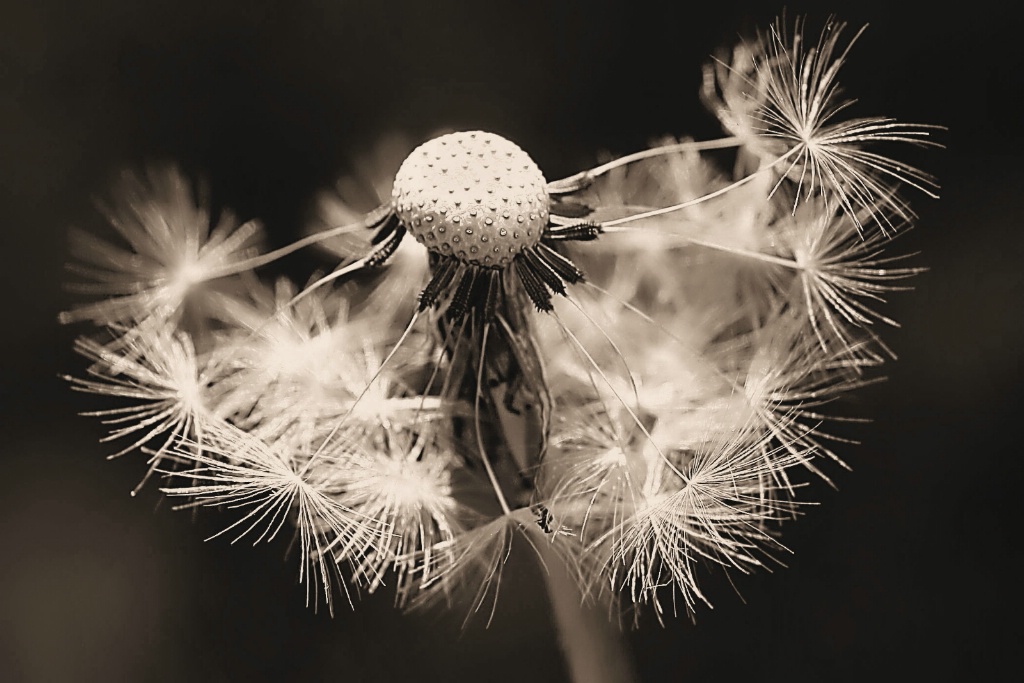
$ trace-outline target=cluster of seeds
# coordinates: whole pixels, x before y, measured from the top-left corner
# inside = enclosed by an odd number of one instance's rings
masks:
[[[474,131],[448,134],[424,143],[411,153],[396,174],[392,195],[392,206],[404,228],[431,251],[479,266],[501,268],[508,265],[518,254],[539,242],[547,225],[550,203],[544,176],[530,157],[514,143],[492,133]]]
[[[549,183],[531,157],[506,138],[479,130],[441,135],[381,168],[375,210],[324,211],[323,229],[286,247],[258,255],[256,223],[238,225],[225,213],[217,225],[185,179],[167,168],[124,183],[110,212],[111,241],[80,233],[72,244],[82,293],[100,297],[62,315],[65,322],[91,321],[102,328],[80,339],[76,349],[91,362],[85,378],[69,378],[74,388],[125,402],[99,412],[115,438],[148,455],[150,472],[168,476],[164,491],[194,506],[217,504],[242,517],[227,528],[239,537],[272,538],[289,518],[297,529],[302,580],[314,573],[327,600],[335,568],[346,566],[349,582],[370,592],[387,583],[418,605],[475,587],[474,609],[494,590],[514,538],[563,561],[587,596],[611,594],[657,611],[709,601],[697,584],[697,566],[705,562],[743,573],[763,565],[779,547],[772,525],[794,515],[803,469],[824,477],[827,462],[840,460],[823,428],[825,403],[870,381],[865,374],[889,355],[872,325],[893,322],[874,308],[916,270],[881,252],[889,236],[913,215],[895,190],[906,184],[933,195],[929,176],[865,148],[872,143],[921,142],[931,129],[879,117],[833,121],[846,108],[834,79],[848,51],[837,49],[841,24],[828,27],[817,44],[804,42],[800,23],[791,41],[779,25],[706,73],[704,98],[730,135],[719,140],[668,142]],[[289,282],[262,286],[253,271],[301,247],[334,238],[344,241],[343,265],[301,289]],[[735,148],[732,177],[701,151]],[[384,277],[341,280],[370,270]],[[368,281],[390,296],[367,294]]]

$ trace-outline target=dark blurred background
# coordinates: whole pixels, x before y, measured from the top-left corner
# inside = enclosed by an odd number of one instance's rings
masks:
[[[441,127],[487,129],[517,141],[553,179],[592,164],[599,149],[624,154],[663,134],[717,136],[716,124],[697,102],[701,65],[714,50],[771,21],[782,5],[748,2],[514,2],[234,2],[97,0],[89,3],[3,1],[0,5],[0,272],[5,299],[0,392],[0,678],[11,681],[429,680],[565,681],[540,578],[529,562],[512,560],[492,627],[479,619],[462,631],[463,611],[402,615],[382,593],[332,617],[305,608],[293,557],[282,542],[256,548],[201,541],[224,523],[217,513],[172,512],[152,485],[136,499],[127,495],[145,470],[137,456],[106,463],[98,422],[75,415],[91,403],[68,390],[57,374],[82,369],[70,349],[77,330],[58,327],[55,313],[70,302],[63,290],[66,229],[99,221],[93,203],[121,167],[164,158],[208,179],[218,202],[266,224],[275,245],[297,236],[316,191],[327,186],[382,135],[398,129],[418,139]],[[742,599],[719,572],[705,582],[716,608],[660,626],[648,619],[629,637],[643,681],[986,680],[1011,660],[1021,641],[1019,587],[1020,416],[1024,191],[1021,168],[1024,61],[1009,3],[972,2],[942,14],[941,3],[787,2],[790,17],[807,12],[815,32],[830,10],[855,26],[870,22],[841,79],[860,102],[855,112],[946,125],[945,151],[897,150],[893,153],[936,174],[944,187],[940,202],[911,195],[920,223],[893,248],[917,252],[930,270],[885,310],[904,325],[884,335],[901,358],[887,368],[888,382],[857,393],[846,407],[874,421],[854,430],[863,445],[840,448],[854,471],[834,472],[839,491],[818,484],[807,495],[822,504],[784,529],[788,568],[735,580]]]

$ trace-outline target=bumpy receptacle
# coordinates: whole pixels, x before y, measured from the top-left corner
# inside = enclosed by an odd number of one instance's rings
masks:
[[[519,146],[496,134],[479,131],[451,133],[428,141],[414,150],[400,167],[393,186],[392,206],[401,223],[417,240],[436,253],[456,258],[464,263],[493,268],[504,268],[518,255],[539,242],[547,225],[550,201],[544,176],[536,164]]]

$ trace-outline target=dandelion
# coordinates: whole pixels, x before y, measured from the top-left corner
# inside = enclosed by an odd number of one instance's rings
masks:
[[[907,204],[894,192],[891,183],[909,185],[933,197],[934,179],[913,167],[864,148],[871,144],[896,142],[929,145],[927,137],[936,126],[901,123],[886,117],[864,117],[845,120],[837,119],[854,101],[842,99],[837,75],[863,28],[844,46],[840,44],[846,23],[829,21],[816,43],[808,45],[802,20],[797,20],[792,37],[781,19],[758,42],[756,49],[740,52],[741,57],[751,53],[753,60],[727,76],[743,78],[752,96],[744,98],[733,96],[719,109],[727,126],[737,127],[762,139],[780,143],[778,147],[794,152],[783,173],[796,183],[795,200],[826,194],[839,204],[858,226],[863,228],[862,216],[884,232],[896,228],[892,220],[905,221],[914,217]]]
[[[319,289],[292,305],[297,289],[289,280],[279,280],[273,288],[256,286],[246,299],[225,300],[222,305],[224,319],[233,324],[219,334],[215,353],[220,376],[212,389],[217,393],[217,415],[263,438],[306,438],[324,424],[334,424],[342,415],[351,414],[351,427],[401,424],[404,417],[415,413],[425,419],[438,416],[439,399],[415,396],[406,381],[422,372],[427,360],[411,343],[403,357],[385,372],[381,366],[387,343],[363,316],[352,311],[346,297]]]
[[[155,166],[148,169],[144,178],[131,173],[124,173],[116,193],[118,202],[103,209],[120,240],[112,242],[83,231],[72,231],[72,252],[78,259],[68,268],[85,280],[74,287],[76,292],[105,298],[81,305],[60,315],[63,322],[91,321],[99,325],[132,324],[150,318],[167,319],[177,313],[188,295],[201,284],[222,275],[245,271],[244,267],[236,270],[253,251],[260,227],[254,221],[239,225],[230,213],[223,214],[215,226],[211,226],[211,216],[202,196],[197,200],[188,181],[176,168]]]
[[[209,370],[197,356],[193,343],[188,334],[164,326],[158,329],[151,329],[147,335],[134,337],[127,345],[114,348],[83,336],[76,343],[76,351],[91,361],[88,378],[65,376],[75,390],[129,401],[129,405],[88,412],[92,416],[101,417],[112,429],[105,441],[129,439],[129,444],[110,456],[116,458],[156,439],[162,440],[159,446],[150,452],[150,471],[132,494],[140,488],[181,439],[201,439],[201,421],[207,412],[206,394],[210,381]]]
[[[183,439],[175,445],[175,455],[193,466],[177,475],[189,477],[190,485],[162,488],[166,494],[191,498],[190,506],[212,505],[245,511],[245,515],[216,535],[234,534],[234,542],[255,535],[254,543],[272,540],[290,520],[295,525],[301,559],[299,580],[307,582],[307,603],[322,596],[331,606],[332,592],[330,577],[334,566],[328,561],[327,549],[337,543],[347,543],[349,538],[375,534],[371,521],[335,501],[319,482],[310,477],[302,459],[293,454],[283,454],[268,444],[224,423],[210,425],[208,441],[201,445]]]
[[[469,615],[477,612],[487,604],[490,597],[488,623],[493,619],[503,570],[511,550],[516,533],[529,528],[523,512],[515,516],[511,513],[498,516],[492,520],[438,544],[431,558],[422,563],[422,571],[432,577],[423,581],[424,589],[416,597],[412,606],[421,608],[432,605],[442,598],[472,592]]]
[[[434,573],[457,563],[446,548],[462,532],[468,512],[456,496],[452,473],[456,459],[453,451],[436,442],[440,436],[381,430],[379,438],[363,447],[341,468],[326,474],[337,491],[332,497],[374,522],[380,527],[380,535],[360,538],[362,545],[349,543],[332,549],[336,560],[352,557],[360,558],[355,574],[372,592],[382,585],[385,571],[392,568],[396,574],[396,593],[400,601],[413,592],[415,582],[427,584],[435,580]]]
[[[788,510],[785,504],[766,505],[765,486],[766,468],[785,468],[785,459],[763,458],[764,434],[749,444],[741,431],[739,438],[710,449],[680,453],[683,465],[678,480],[647,479],[636,511],[625,523],[612,527],[595,541],[595,545],[607,545],[610,587],[627,590],[634,602],[651,602],[660,617],[665,610],[657,594],[664,589],[679,590],[687,609],[694,610],[697,601],[709,602],[698,586],[694,568],[703,560],[745,573],[764,564],[759,555],[778,545],[764,529],[765,522],[780,519]]]
[[[875,307],[884,303],[887,292],[908,289],[900,282],[920,273],[923,269],[899,265],[907,259],[906,255],[885,256],[886,239],[880,232],[862,236],[855,219],[844,213],[838,213],[826,206],[812,204],[800,208],[791,218],[782,220],[777,232],[784,255],[794,260],[796,276],[791,284],[795,291],[792,299],[802,299],[802,306],[823,349],[830,350],[837,346],[849,352],[859,345],[857,332],[870,334],[877,347],[892,355],[878,335],[868,332],[868,327],[878,321],[896,327],[897,321],[876,311]]]
[[[697,579],[702,566],[743,574],[771,565],[784,550],[777,527],[800,511],[798,495],[808,471],[828,482],[843,462],[830,429],[832,402],[873,381],[871,371],[891,355],[875,327],[896,323],[881,310],[886,296],[920,270],[889,254],[890,234],[913,217],[899,185],[934,194],[929,176],[867,148],[876,143],[928,144],[932,128],[877,118],[845,119],[837,76],[852,43],[841,46],[842,24],[831,23],[810,47],[800,20],[791,38],[782,22],[706,68],[703,97],[728,133],[719,140],[671,139],[551,182],[521,146],[485,130],[446,132],[415,147],[393,138],[355,166],[363,185],[350,177],[319,197],[309,235],[265,255],[248,251],[255,230],[224,220],[213,230],[179,175],[158,175],[150,187],[133,180],[116,223],[128,246],[78,238],[96,291],[109,298],[63,314],[65,322],[89,320],[109,329],[113,343],[83,335],[76,348],[92,363],[86,379],[70,378],[73,387],[130,403],[98,414],[172,482],[162,489],[190,506],[219,506],[242,515],[222,533],[260,542],[292,529],[308,600],[331,602],[331,579],[368,594],[393,585],[397,604],[416,608],[442,604],[494,617],[508,556],[525,549],[541,562],[562,626],[607,639],[600,649],[619,653],[613,637],[583,626],[584,611],[567,608],[566,596],[607,606],[614,622],[621,611],[694,614],[713,600]],[[297,286],[286,279],[264,284],[255,272],[263,266],[311,244],[323,246],[341,260],[336,269]]]

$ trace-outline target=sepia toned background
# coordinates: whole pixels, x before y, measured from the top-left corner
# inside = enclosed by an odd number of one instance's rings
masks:
[[[699,106],[700,66],[714,50],[773,20],[781,3],[542,2],[295,1],[290,3],[98,0],[90,3],[0,1],[0,281],[3,305],[0,368],[0,672],[11,681],[466,680],[551,682],[566,680],[540,577],[527,555],[512,559],[491,628],[478,618],[462,629],[464,610],[406,615],[394,609],[385,591],[331,616],[305,608],[295,559],[283,541],[255,548],[204,539],[224,525],[216,511],[174,512],[151,485],[136,499],[128,495],[145,470],[138,456],[107,462],[99,423],[75,415],[91,406],[58,377],[83,367],[70,350],[77,330],[57,326],[55,314],[71,301],[63,290],[66,228],[99,224],[95,203],[121,168],[169,159],[208,180],[218,204],[265,223],[274,245],[299,235],[314,197],[386,133],[401,131],[418,140],[439,128],[490,130],[517,141],[553,179],[588,166],[600,150],[622,155],[663,134],[717,136],[716,123]],[[943,187],[941,201],[911,195],[919,226],[893,244],[930,269],[885,309],[904,326],[883,335],[901,358],[887,368],[888,382],[858,392],[841,409],[873,420],[848,431],[863,443],[839,448],[854,471],[834,473],[838,491],[816,484],[805,496],[821,503],[783,530],[787,567],[749,577],[709,573],[705,586],[716,607],[659,626],[649,618],[629,637],[643,681],[821,681],[989,679],[1019,646],[1021,441],[1024,225],[1021,108],[1024,66],[1017,27],[996,3],[972,2],[944,15],[934,3],[895,8],[881,1],[786,3],[791,17],[808,11],[815,32],[830,9],[855,27],[870,22],[841,77],[848,92],[861,100],[852,113],[945,125],[944,151],[896,150],[892,153],[937,175]]]

